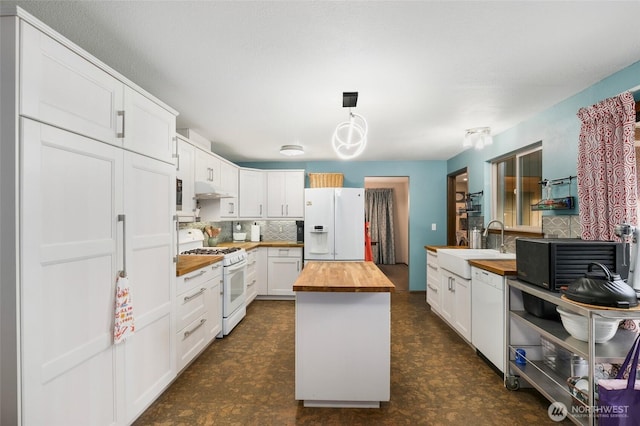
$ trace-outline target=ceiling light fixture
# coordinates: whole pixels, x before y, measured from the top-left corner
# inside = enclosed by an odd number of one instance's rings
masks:
[[[280,149],[280,154],[287,156],[295,156],[304,154],[304,150],[302,146],[298,145],[283,145]]]
[[[332,140],[332,146],[337,155],[342,159],[351,159],[361,154],[366,146],[368,129],[368,125],[363,116],[351,112],[351,107],[356,107],[358,95],[358,92],[343,92],[343,107],[349,107],[349,121],[340,123],[335,129]]]
[[[465,135],[463,143],[463,148],[467,149],[468,148],[474,147],[479,150],[484,148],[484,147],[492,144],[492,140],[491,131],[490,127],[478,127],[476,128],[467,129]]]

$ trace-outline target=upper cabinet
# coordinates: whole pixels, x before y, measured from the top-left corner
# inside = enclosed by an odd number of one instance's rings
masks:
[[[238,217],[238,195],[239,173],[239,169],[236,165],[225,160],[221,160],[220,166],[221,174],[221,188],[224,193],[234,195],[234,197],[226,197],[220,199],[220,217],[233,219]]]
[[[177,138],[177,150],[178,154],[176,164],[176,176],[179,182],[177,201],[177,213],[180,221],[191,221],[195,220],[195,211],[196,207],[194,183],[194,179],[195,173],[194,169],[195,165],[195,156],[196,148],[188,142],[186,138],[179,136]]]
[[[20,26],[21,43],[20,92],[20,111],[21,115],[115,145],[170,163],[174,163],[175,141],[175,111],[156,102],[149,97],[141,94],[76,52],[27,23],[23,21]]]
[[[204,151],[200,149],[196,149],[195,162],[195,182],[207,182],[217,188],[219,188],[221,183],[221,175],[220,170],[221,164],[221,160],[211,152]]]
[[[267,180],[267,216],[270,218],[303,218],[304,214],[304,170],[270,170],[266,172]]]
[[[264,206],[265,202],[265,180],[263,170],[247,169],[239,169],[239,218],[261,218],[265,216],[265,210]]]

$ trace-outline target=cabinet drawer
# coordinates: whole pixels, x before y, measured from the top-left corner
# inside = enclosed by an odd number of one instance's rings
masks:
[[[178,350],[177,352],[178,356],[177,364],[178,370],[182,370],[204,347],[206,343],[206,325],[207,319],[205,315],[203,315],[187,325],[186,327],[178,332],[176,337]]]
[[[197,270],[184,275],[177,278],[176,283],[176,293],[181,294],[194,288],[199,287],[205,287],[204,283],[212,279],[221,274],[222,270],[222,263],[219,262]]]
[[[269,247],[268,250],[268,257],[301,257],[302,253],[301,248],[296,247],[292,248],[284,247]]]
[[[187,292],[183,293],[177,297],[177,314],[176,329],[180,330],[200,316],[206,311],[206,301],[207,293],[211,290],[208,288],[209,284],[207,281],[206,286],[202,285],[201,289],[197,287]]]

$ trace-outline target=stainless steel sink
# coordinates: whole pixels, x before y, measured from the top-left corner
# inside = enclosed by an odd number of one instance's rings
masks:
[[[516,259],[515,253],[501,253],[497,250],[487,249],[437,249],[439,267],[466,279],[471,279],[471,268],[467,260],[474,259]]]

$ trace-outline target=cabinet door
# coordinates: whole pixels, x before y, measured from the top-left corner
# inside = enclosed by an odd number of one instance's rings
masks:
[[[207,315],[206,313],[207,323],[205,324],[206,336],[206,342],[209,343],[222,333],[222,304],[223,300],[222,293],[222,263],[220,262],[209,267],[214,270],[214,278],[208,282],[210,284],[206,294],[207,306]]]
[[[21,356],[23,424],[90,424],[101,425],[126,423],[116,401],[117,374],[122,344],[114,347],[112,326],[114,307],[116,273],[122,264],[122,229],[118,226],[117,215],[123,211],[122,192],[123,151],[112,146],[27,119],[22,119],[20,171],[22,206],[22,226],[20,231],[22,343]]]
[[[195,219],[195,211],[196,205],[194,187],[195,147],[178,137],[178,156],[176,166],[176,177],[182,181],[182,206],[181,210],[177,211],[178,215],[190,218]]]
[[[254,170],[241,170],[239,172],[239,217],[254,218],[261,218],[264,214],[264,176],[262,171]]]
[[[135,336],[125,342],[125,398],[127,405],[127,423],[139,415],[176,376],[175,322],[172,310],[172,302],[175,297],[175,264],[173,260],[176,253],[174,241],[175,231],[175,166],[130,152],[124,152],[124,202],[126,215],[125,232],[127,271],[132,286],[131,294],[136,322]]]
[[[268,247],[258,247],[256,255],[256,280],[257,294],[264,296],[268,295]]]
[[[454,327],[463,337],[469,341],[471,341],[471,291],[470,280],[463,279],[459,277],[455,277],[454,294],[455,313],[454,324],[453,322]]]
[[[285,185],[285,172],[279,171],[266,171],[267,189],[267,217],[271,217],[278,218],[286,216],[285,209],[286,202]]]
[[[132,151],[169,163],[174,164],[176,119],[175,115],[141,94],[127,87],[125,91],[124,142],[124,147]]]
[[[20,113],[24,116],[30,117],[98,140],[117,145],[122,145],[123,140],[116,137],[121,130],[121,125],[117,119],[117,111],[124,109],[124,85],[107,73],[90,62],[25,22],[21,20]]]
[[[302,218],[304,217],[304,181],[305,177],[303,171],[293,171],[289,172],[286,172],[285,179],[285,192],[286,196],[285,211],[287,217],[293,218],[297,217]]]
[[[220,218],[238,218],[238,187],[239,171],[238,167],[225,161],[221,161],[221,186],[223,191],[230,194],[234,194],[237,196],[230,198],[220,198]]]
[[[455,283],[455,276],[447,271],[442,269],[441,296],[441,310],[440,312],[442,316],[448,323],[452,325],[454,321],[455,309],[455,301],[454,299],[455,295],[454,291]]]
[[[302,256],[301,249],[297,248],[269,248],[268,256],[268,293],[272,296],[294,296],[293,285],[299,275],[302,265]]]
[[[195,181],[207,182],[216,187],[216,188],[220,188],[220,160],[211,153],[196,148],[195,163]]]

